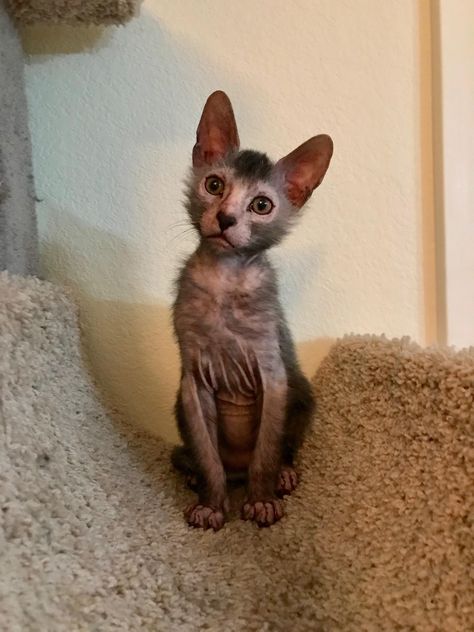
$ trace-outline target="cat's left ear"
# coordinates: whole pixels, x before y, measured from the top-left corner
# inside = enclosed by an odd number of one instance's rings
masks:
[[[213,164],[223,158],[226,154],[239,148],[239,137],[231,103],[227,95],[221,91],[216,91],[209,96],[204,107],[197,131],[196,143],[193,149],[193,167],[200,167]]]
[[[328,168],[333,152],[333,141],[328,135],[321,134],[308,140],[278,162],[274,167],[283,174],[286,195],[292,204],[299,208],[307,201],[316,187],[321,183]]]

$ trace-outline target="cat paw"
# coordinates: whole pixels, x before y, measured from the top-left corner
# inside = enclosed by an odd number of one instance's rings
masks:
[[[295,490],[298,484],[298,477],[296,471],[290,466],[283,466],[280,472],[276,490],[277,495],[281,497],[285,495],[291,494],[291,492]]]
[[[283,502],[277,498],[263,501],[247,502],[242,506],[242,518],[245,520],[253,520],[261,527],[270,526],[282,518],[284,513],[283,510]]]
[[[207,529],[212,528],[215,532],[223,527],[225,520],[224,511],[198,503],[192,505],[185,510],[185,516],[187,521],[190,526],[197,528]]]

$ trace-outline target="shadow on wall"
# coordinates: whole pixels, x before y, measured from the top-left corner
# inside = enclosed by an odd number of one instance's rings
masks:
[[[80,306],[80,318],[84,347],[94,375],[101,386],[110,405],[119,409],[134,423],[138,423],[152,432],[170,439],[176,437],[172,411],[179,378],[179,365],[178,350],[174,341],[169,307],[146,298],[138,302],[103,299],[103,286],[111,275],[120,279],[123,294],[133,281],[133,255],[128,244],[113,235],[88,226],[64,211],[50,212],[49,218],[63,240],[42,242],[42,263],[44,275],[51,281],[72,288]],[[87,256],[73,243],[68,244],[64,238],[70,234],[79,244],[88,243]],[[130,296],[137,296],[136,289],[130,292]]]

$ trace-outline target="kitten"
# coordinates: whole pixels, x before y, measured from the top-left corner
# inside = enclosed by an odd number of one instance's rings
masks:
[[[199,500],[186,511],[187,522],[192,526],[217,530],[223,526],[228,505],[226,487],[228,478],[244,475],[248,480],[248,496],[242,509],[242,518],[253,520],[260,526],[270,526],[284,515],[281,497],[297,486],[294,458],[312,418],[315,406],[310,384],[301,372],[279,300],[275,273],[268,260],[265,250],[281,241],[301,209],[324,177],[332,155],[333,145],[329,135],[314,136],[274,165],[264,153],[239,149],[239,138],[231,104],[224,92],[216,91],[207,99],[197,131],[197,140],[193,150],[193,167],[188,187],[187,211],[201,241],[185,265],[178,279],[173,318],[182,361],[181,381],[175,409],[178,426],[184,445],[175,449],[172,458],[174,465],[194,480]]]

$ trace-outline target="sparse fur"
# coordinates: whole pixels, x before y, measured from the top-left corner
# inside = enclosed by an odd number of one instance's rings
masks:
[[[279,495],[291,492],[297,482],[294,459],[314,412],[315,405],[310,385],[300,370],[292,341],[279,300],[275,273],[265,252],[268,248],[280,242],[291,226],[300,208],[323,177],[332,153],[332,144],[328,136],[315,137],[274,165],[265,154],[249,150],[240,151],[237,129],[230,102],[224,93],[218,91],[208,98],[199,126],[193,154],[193,168],[187,186],[187,212],[200,238],[199,246],[185,264],[177,281],[177,294],[173,312],[175,330],[180,349],[182,368],[181,382],[176,404],[176,418],[184,445],[173,452],[173,464],[186,474],[199,494],[199,500],[186,513],[189,523],[198,527],[219,529],[224,524],[227,501],[226,485],[229,478],[248,479],[248,498],[242,510],[244,518],[255,520],[261,526],[270,525],[284,515]]]

